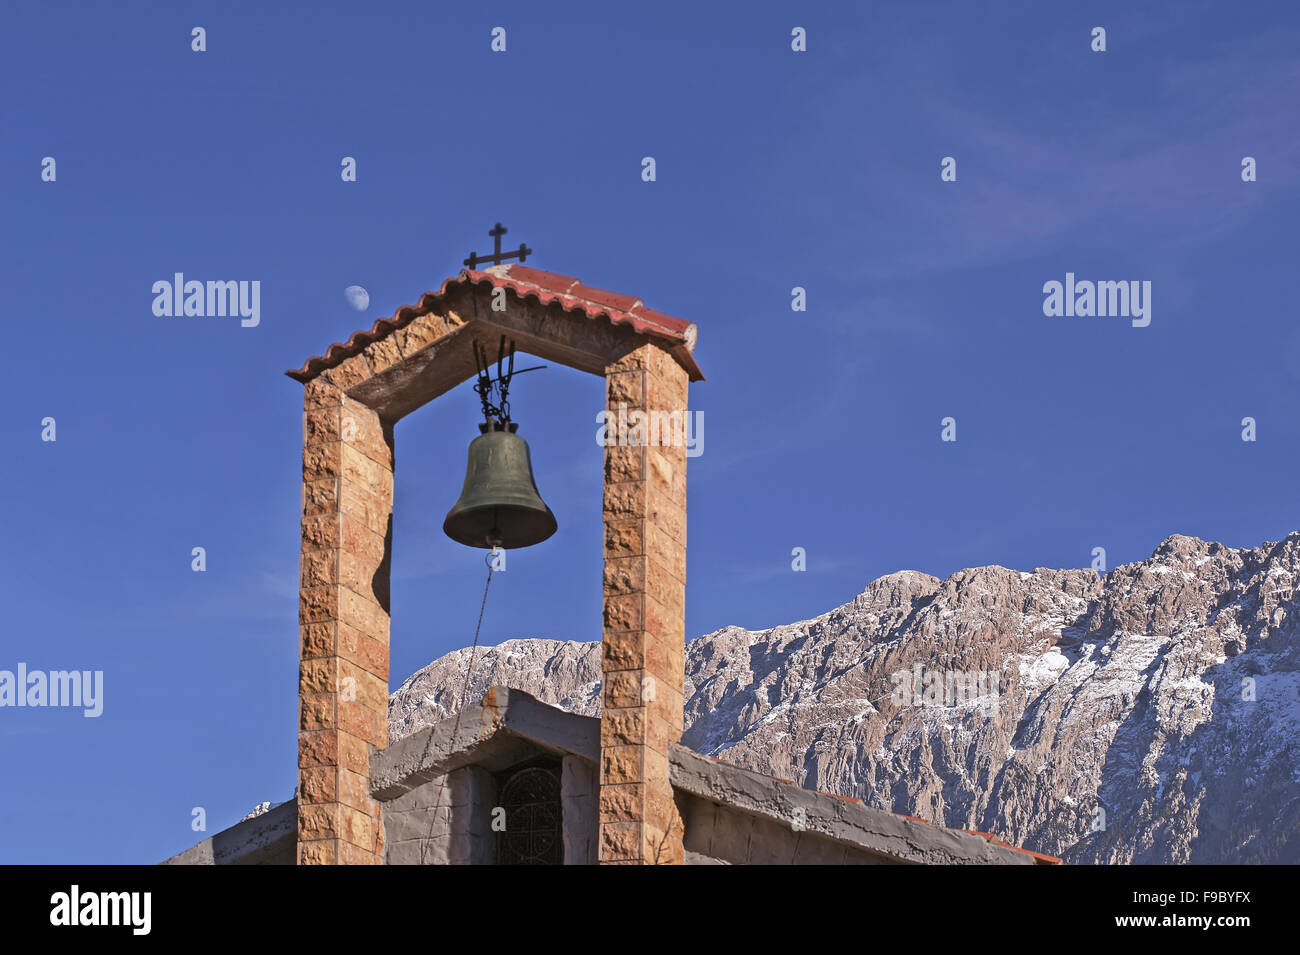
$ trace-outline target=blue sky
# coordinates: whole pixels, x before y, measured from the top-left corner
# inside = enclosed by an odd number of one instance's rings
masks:
[[[950,3],[651,5],[500,3],[487,8],[421,4],[13,4],[0,13],[0,270],[10,305],[0,421],[4,440],[0,668],[104,670],[104,712],[0,707],[0,862],[153,862],[193,844],[192,808],[205,808],[209,835],[295,787],[301,387],[282,373],[451,277],[497,219],[536,251],[530,262],[698,323],[705,452],[689,466],[688,637],[734,624],[756,629],[815,616],[851,599],[874,577],[904,568],[945,576],[966,566],[1085,567],[1103,546],[1110,566],[1142,559],[1173,532],[1249,547],[1300,528],[1293,506],[1300,428],[1294,409],[1300,354],[1295,302],[1300,21],[1292,4]],[[518,380],[511,401],[560,532],[544,545],[511,554],[486,610],[483,643],[518,637],[600,638],[600,379],[555,366]],[[483,581],[481,554],[444,539],[440,523],[458,493],[477,413],[468,384],[398,423],[391,685],[471,638]],[[178,272],[190,278],[261,281],[261,322],[153,316],[151,285]],[[1077,278],[1152,282],[1152,322],[1043,315],[1043,283]],[[355,283],[370,291],[369,310],[353,311],[342,292]],[[491,27],[507,27],[507,52],[489,51]],[[358,182],[340,181],[341,157],[357,158]],[[957,158],[957,182],[939,181],[943,156]],[[207,52],[190,51],[191,27],[207,29]],[[791,311],[791,287],[807,288],[807,312]],[[790,50],[792,27],[808,29],[807,52]],[[641,157],[656,157],[657,182],[641,181]],[[1242,157],[1256,157],[1258,182],[1241,181]],[[957,441],[939,440],[943,417],[957,419]],[[791,571],[793,547],[807,548],[807,572]],[[1244,416],[1257,419],[1258,441],[1240,440]],[[1089,49],[1096,25],[1107,28],[1107,52]],[[190,570],[194,546],[206,548],[207,572]],[[40,181],[44,156],[56,158],[57,180]],[[41,441],[43,418],[56,419],[57,441]]]

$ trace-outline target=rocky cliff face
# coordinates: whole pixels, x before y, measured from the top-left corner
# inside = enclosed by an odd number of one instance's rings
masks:
[[[1299,531],[1283,541],[1240,550],[1181,536],[1170,537],[1146,560],[1109,571],[968,569],[943,580],[908,570],[877,579],[853,601],[815,619],[757,632],[731,627],[693,640],[686,651],[686,745],[702,753],[825,791],[860,797],[878,807],[959,827],[993,832],[1013,843],[1076,863],[1298,863],[1300,859],[1300,642],[1298,630]],[[516,639],[479,652],[466,699],[475,700],[492,683],[516,687],[572,712],[599,714],[600,644]],[[391,698],[390,725],[394,739],[453,711],[470,657],[461,649],[414,674]]]

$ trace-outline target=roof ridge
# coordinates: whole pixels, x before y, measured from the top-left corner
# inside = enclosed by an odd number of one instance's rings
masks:
[[[672,343],[671,352],[687,371],[692,381],[704,380],[692,354],[697,336],[697,327],[693,322],[649,309],[640,298],[584,285],[579,278],[544,271],[512,263],[490,267],[481,271],[464,268],[455,276],[445,279],[437,291],[426,291],[414,305],[401,305],[391,317],[377,318],[370,328],[356,331],[344,342],[331,344],[322,355],[311,357],[299,368],[285,371],[288,376],[305,384],[324,371],[361,352],[369,345],[394,333],[420,316],[428,313],[456,287],[472,289],[484,285],[509,289],[521,300],[531,297],[543,306],[558,304],[565,313],[580,309],[588,319],[605,318],[613,324],[630,326],[635,332]]]

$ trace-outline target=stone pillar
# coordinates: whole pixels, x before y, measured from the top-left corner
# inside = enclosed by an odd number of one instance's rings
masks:
[[[598,767],[588,759],[573,755],[566,755],[562,758],[561,773],[561,797],[564,847],[563,858],[565,865],[588,865],[598,863],[599,825],[599,790]]]
[[[385,748],[388,739],[389,583],[393,489],[393,432],[371,409],[347,397],[337,383],[350,365],[346,363],[307,384],[304,416],[302,545],[300,568],[300,678],[298,828],[298,864],[382,864],[384,831],[380,806],[368,793],[371,748]]]
[[[606,368],[607,432],[615,438],[621,421],[628,420],[630,439],[637,440],[630,412],[647,412],[652,430],[641,437],[653,445],[605,447],[604,525],[603,686],[601,729],[599,858],[602,863],[675,864],[683,863],[682,827],[669,780],[668,745],[679,741],[683,730],[686,455],[684,441],[673,438],[685,435],[689,375],[666,351],[648,342]]]

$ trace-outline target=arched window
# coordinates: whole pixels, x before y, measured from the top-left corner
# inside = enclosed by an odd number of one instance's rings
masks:
[[[539,865],[563,865],[563,824],[561,800],[560,767],[554,760],[517,767],[498,778],[498,805],[504,809],[504,829],[496,832],[496,864]]]

